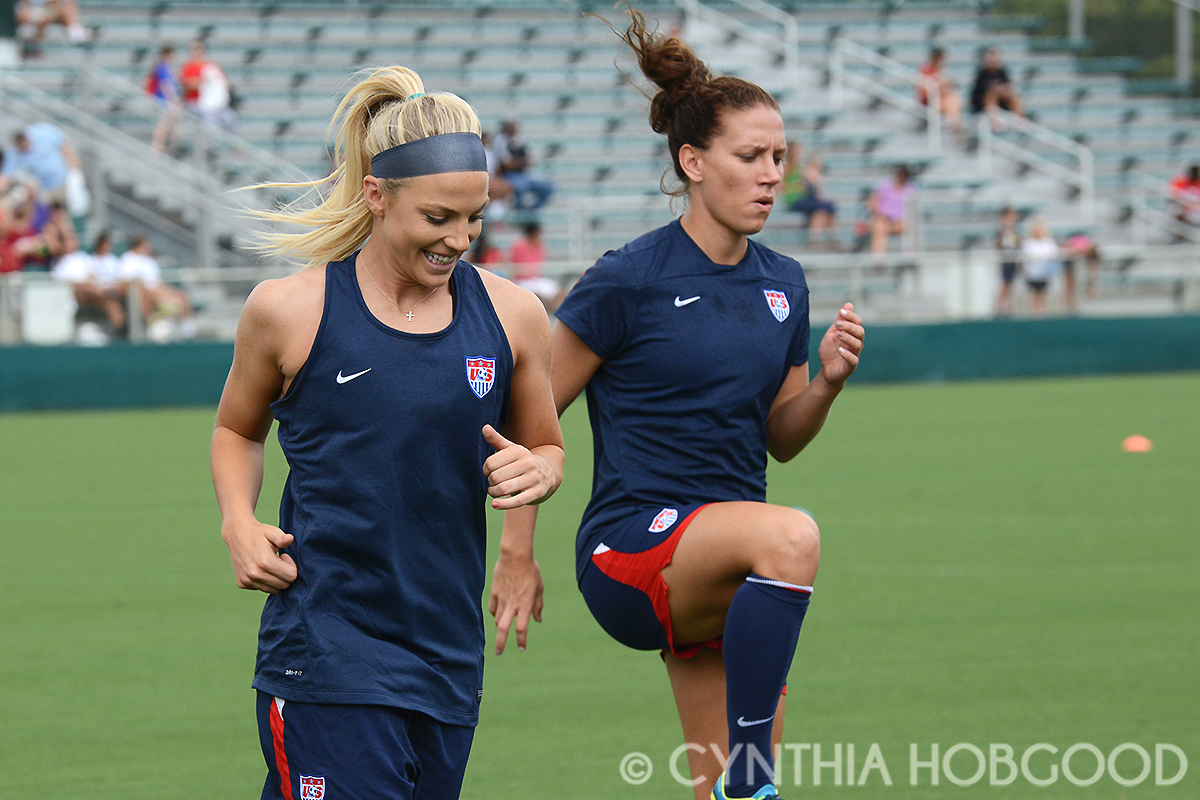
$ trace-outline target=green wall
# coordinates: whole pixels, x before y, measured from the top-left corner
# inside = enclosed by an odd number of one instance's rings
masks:
[[[902,326],[880,326],[867,331],[862,362],[853,380],[869,381],[960,380],[1039,376],[1200,370],[1200,315],[1138,318],[1056,318],[1037,320],[1013,320]]]
[[[0,39],[10,38],[15,38],[17,30],[15,18],[15,0],[0,0]]]
[[[102,347],[42,347],[28,346],[0,348],[0,410],[111,408],[161,406],[216,405],[232,360],[232,343],[190,343],[176,345],[137,345],[121,344]]]
[[[1081,319],[1009,320],[931,325],[870,326],[855,383],[876,382],[960,380],[1035,376],[1200,370],[1200,315],[1128,319]],[[213,405],[218,401],[232,358],[231,343],[192,343],[173,345],[114,345],[106,347],[28,347],[0,348],[0,410],[143,407],[148,406]],[[822,331],[814,331],[812,363],[816,364],[816,345]]]

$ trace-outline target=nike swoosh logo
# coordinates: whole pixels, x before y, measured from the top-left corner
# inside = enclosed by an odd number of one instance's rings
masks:
[[[674,301],[675,307],[683,307],[692,303],[700,299],[700,296],[696,296],[686,299],[680,299],[677,295]]]
[[[745,721],[743,716],[738,718],[737,723],[740,727],[751,727],[769,722],[773,719],[775,715],[773,715],[765,719],[753,721]]]
[[[363,371],[347,376],[343,376],[340,370],[336,378],[337,384],[343,384],[352,380],[372,370],[369,368]]]

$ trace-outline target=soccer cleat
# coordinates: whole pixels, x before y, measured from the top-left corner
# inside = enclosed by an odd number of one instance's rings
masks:
[[[724,791],[724,773],[718,779],[715,785],[711,796],[711,800],[781,800],[775,788],[772,784],[767,784],[759,789],[752,795],[748,798],[729,798]]]

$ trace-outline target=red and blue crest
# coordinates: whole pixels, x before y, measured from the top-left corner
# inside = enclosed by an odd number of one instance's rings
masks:
[[[772,313],[780,323],[784,322],[788,317],[790,313],[790,306],[787,297],[783,292],[772,290],[763,290]]]
[[[677,509],[671,508],[664,508],[654,519],[648,529],[652,533],[661,533],[674,525],[678,518],[678,513]]]
[[[495,376],[495,359],[478,356],[467,356],[466,361],[466,371],[469,384],[471,388],[478,397],[482,398],[489,393],[494,384]]]
[[[300,775],[301,800],[323,800],[325,796],[325,778],[322,776],[310,776]]]

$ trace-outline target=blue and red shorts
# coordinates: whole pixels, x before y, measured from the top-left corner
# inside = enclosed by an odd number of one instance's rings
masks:
[[[442,723],[420,712],[387,706],[314,704],[286,701],[258,691],[257,710],[260,741],[269,772],[260,798],[269,800],[452,800],[459,797],[475,728]]]
[[[708,502],[639,511],[607,527],[590,555],[579,582],[581,591],[590,610],[603,629],[618,642],[638,650],[661,650],[687,659],[706,648],[721,649],[721,638],[693,643],[681,643],[674,640],[666,586],[661,572],[671,561],[680,538],[694,518]]]

